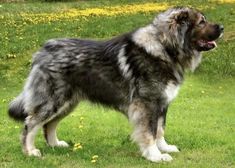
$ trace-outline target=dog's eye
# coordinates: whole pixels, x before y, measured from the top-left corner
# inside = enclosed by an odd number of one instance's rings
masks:
[[[205,20],[201,20],[199,23],[199,25],[202,25],[206,23],[206,21]]]

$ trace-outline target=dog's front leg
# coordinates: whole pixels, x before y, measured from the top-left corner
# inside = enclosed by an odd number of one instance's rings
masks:
[[[159,108],[159,105],[156,110],[154,103],[149,103],[142,100],[134,100],[129,107],[128,114],[129,119],[134,125],[134,131],[132,135],[133,140],[138,144],[142,153],[142,156],[149,160],[154,162],[167,161],[171,161],[172,157],[168,154],[162,154],[158,148],[156,144],[157,143],[158,121],[159,115],[163,114],[162,113]]]
[[[158,149],[162,152],[170,153],[173,152],[179,152],[178,148],[174,145],[168,145],[166,141],[165,140],[164,136],[164,132],[166,121],[167,107],[165,107],[162,112],[160,116],[159,114],[157,125],[158,125],[157,129],[156,142]]]

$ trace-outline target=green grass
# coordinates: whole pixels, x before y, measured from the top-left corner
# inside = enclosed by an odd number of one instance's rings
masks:
[[[42,158],[25,157],[22,153],[19,140],[22,124],[10,120],[7,115],[7,105],[21,90],[30,68],[31,55],[48,39],[59,37],[76,37],[102,39],[111,37],[134,29],[150,22],[155,13],[140,13],[109,17],[99,17],[93,16],[86,19],[71,20],[62,20],[49,23],[34,24],[26,23],[26,25],[19,15],[20,12],[33,13],[51,13],[72,8],[86,9],[92,7],[113,6],[122,4],[141,3],[141,1],[103,1],[92,1],[49,3],[34,2],[18,3],[3,3],[0,9],[0,20],[2,24],[0,31],[0,111],[1,115],[0,126],[0,167],[69,167],[184,167],[235,167],[235,78],[235,48],[235,27],[234,12],[235,4],[211,4],[212,8],[203,8],[203,12],[207,15],[209,20],[223,23],[225,27],[225,35],[218,43],[218,48],[205,54],[201,65],[194,74],[188,73],[178,96],[169,109],[166,132],[166,138],[170,143],[178,145],[182,149],[180,153],[172,154],[174,160],[170,163],[155,164],[140,157],[137,146],[130,141],[129,137],[132,129],[126,118],[110,109],[84,102],[79,105],[72,114],[62,121],[58,133],[59,138],[68,141],[71,145],[69,149],[51,148],[47,147],[41,133],[36,137],[36,144],[43,154]],[[191,5],[195,7],[201,7],[210,5],[207,1],[176,1],[164,1],[172,4]],[[73,152],[73,143],[82,143],[83,149]],[[91,163],[92,155],[100,155],[96,164]],[[82,124],[80,120],[81,116],[85,117]],[[83,129],[78,127],[83,124]]]

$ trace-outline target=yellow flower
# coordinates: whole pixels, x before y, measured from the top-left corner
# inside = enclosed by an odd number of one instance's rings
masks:
[[[92,158],[91,162],[94,163],[96,163],[98,158],[98,155],[93,155]]]
[[[92,158],[91,163],[96,163],[98,161],[93,159]]]
[[[77,144],[74,144],[73,150],[76,151],[74,150],[82,149],[82,145],[79,143],[75,143]]]
[[[78,146],[77,149],[82,149],[82,146]]]
[[[97,159],[98,157],[98,155],[94,155],[93,157],[92,155],[92,159]]]
[[[26,13],[21,13],[20,15],[23,19],[25,21],[29,22],[33,24],[44,23],[49,23],[53,21],[63,20],[67,19],[68,20],[70,19],[75,20],[79,18],[86,19],[86,17],[93,16],[112,16],[130,14],[134,14],[142,12],[142,13],[157,12],[169,8],[169,5],[166,3],[146,3],[142,4],[121,5],[111,7],[107,6],[102,8],[97,8],[77,9],[73,8],[68,10],[55,13]],[[22,24],[26,24],[25,22]]]
[[[235,3],[235,0],[211,0],[209,1],[213,2],[226,3]]]
[[[82,127],[83,129],[83,125],[79,125],[80,130]]]

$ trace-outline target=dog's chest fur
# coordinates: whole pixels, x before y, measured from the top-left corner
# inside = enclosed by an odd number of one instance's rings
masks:
[[[174,82],[169,82],[166,87],[165,89],[165,93],[167,100],[167,102],[171,102],[177,95],[180,87],[179,85],[172,83]]]

